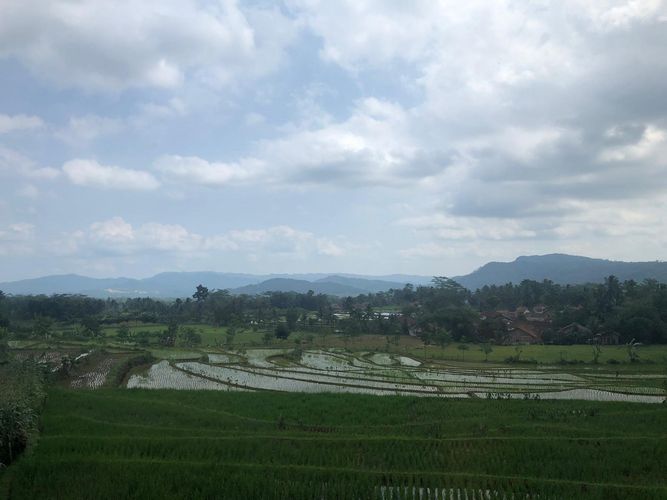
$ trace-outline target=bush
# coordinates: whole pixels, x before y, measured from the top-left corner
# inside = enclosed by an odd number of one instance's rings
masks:
[[[120,386],[124,380],[129,371],[134,367],[146,364],[153,363],[156,359],[149,353],[143,353],[143,354],[129,358],[119,365],[115,373],[113,378],[115,386]]]
[[[38,413],[44,400],[43,383],[43,375],[39,366],[30,361],[22,363],[12,361],[0,367],[0,427],[0,464],[7,465],[13,461],[28,445],[31,437],[37,430]]]
[[[276,337],[283,340],[288,338],[290,334],[290,332],[286,324],[282,323],[279,323],[276,327],[274,332]]]

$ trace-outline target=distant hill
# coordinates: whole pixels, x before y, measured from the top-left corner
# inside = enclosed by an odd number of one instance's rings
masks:
[[[65,294],[86,293],[91,291],[117,288],[130,290],[135,289],[139,280],[124,278],[113,278],[103,279],[91,278],[74,274],[68,274],[64,275],[56,275],[5,283],[0,283],[0,289],[7,293],[18,295],[25,294],[51,294],[60,293]]]
[[[655,279],[662,282],[667,282],[667,262],[628,262],[614,261],[562,254],[550,254],[539,256],[522,256],[511,262],[491,262],[467,275],[453,278],[471,291],[486,285],[500,285],[510,282],[517,284],[526,279],[540,281],[547,279],[559,284],[577,284],[601,282],[609,275],[614,275],[622,281],[632,279],[639,282],[645,279]]]
[[[323,273],[284,275],[286,274],[257,275],[238,273],[198,272],[165,272],[146,279],[116,278],[92,278],[73,274],[48,276],[11,282],[0,283],[0,289],[6,293],[17,295],[40,294],[80,294],[96,297],[140,297],[173,298],[191,296],[196,286],[201,283],[211,289],[227,289],[234,293],[258,294],[268,291],[287,291],[306,292],[311,289],[316,293],[335,295],[355,295],[388,290],[392,288],[402,288],[407,282],[415,285],[426,284],[432,279],[427,276],[392,275],[387,277],[346,274],[331,275]]]
[[[173,298],[191,296],[196,286],[201,283],[211,289],[227,289],[234,293],[258,294],[270,291],[291,291],[304,293],[311,289],[316,293],[342,296],[375,293],[393,288],[401,288],[408,283],[415,285],[429,285],[431,276],[403,275],[370,276],[351,274],[331,274],[321,273],[256,275],[239,273],[201,272],[165,272],[145,279],[119,278],[92,278],[73,274],[49,276],[4,283],[0,283],[0,290],[13,295],[40,294],[81,294],[96,297],[140,297]],[[465,287],[474,290],[488,284],[520,283],[524,279],[540,281],[548,279],[560,284],[578,284],[590,282],[600,282],[606,277],[613,274],[621,280],[633,279],[639,281],[649,278],[667,283],[667,262],[623,262],[560,254],[550,254],[539,256],[522,256],[511,262],[490,262],[470,274],[453,278]]]
[[[310,289],[316,294],[323,294],[341,296],[346,296],[350,295],[355,296],[361,294],[368,293],[365,289],[334,282],[320,281],[312,281],[282,278],[273,278],[254,285],[249,285],[232,290],[233,293],[254,295],[272,291],[307,293]],[[391,288],[389,285],[387,289]]]
[[[376,279],[371,279],[355,277],[351,277],[336,275],[332,275],[315,281],[315,285],[328,284],[335,284],[353,289],[362,290],[358,293],[375,293],[388,290],[392,288],[397,289],[403,288],[408,281],[388,281]]]

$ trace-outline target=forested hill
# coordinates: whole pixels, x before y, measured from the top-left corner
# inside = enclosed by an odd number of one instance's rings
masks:
[[[169,298],[190,297],[197,284],[204,284],[211,289],[228,289],[234,294],[259,294],[269,291],[306,293],[309,289],[316,293],[340,296],[365,294],[386,291],[392,288],[401,288],[406,284],[421,285],[430,284],[431,276],[398,275],[378,276],[367,276],[343,274],[335,275],[322,274],[258,275],[234,273],[200,272],[170,272],[143,279],[117,278],[100,279],[74,275],[57,275],[11,282],[0,283],[0,290],[12,295],[59,294],[80,294],[98,298],[115,297],[142,297]]]
[[[474,290],[485,285],[500,285],[511,282],[518,283],[525,279],[539,281],[547,279],[559,284],[578,284],[603,282],[604,278],[611,275],[615,276],[621,281],[633,279],[638,282],[648,279],[654,279],[660,282],[667,282],[667,262],[626,262],[614,261],[562,254],[551,254],[539,256],[522,256],[511,262],[490,262],[477,270],[467,275],[453,278],[468,289]]]

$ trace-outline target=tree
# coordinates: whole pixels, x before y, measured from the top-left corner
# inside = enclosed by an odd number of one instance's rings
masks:
[[[236,335],[237,331],[235,326],[233,325],[232,325],[227,328],[226,337],[226,344],[229,348],[233,345],[234,339]]]
[[[100,323],[98,319],[92,316],[87,316],[82,319],[81,323],[83,328],[84,335],[91,337],[98,337],[102,335],[101,327]]]
[[[462,343],[457,345],[457,349],[462,352],[462,360],[465,361],[465,351],[469,349],[469,348],[468,344],[464,343]]]
[[[196,290],[192,297],[192,298],[196,300],[197,303],[200,303],[204,301],[208,298],[209,294],[209,289],[201,284],[199,284],[196,288]]]
[[[121,323],[117,329],[117,339],[122,342],[124,342],[128,341],[131,335],[131,332],[129,326],[125,323]]]
[[[290,332],[286,324],[284,323],[278,323],[275,329],[274,333],[276,338],[283,339],[283,340],[288,338],[290,334]]]
[[[432,336],[433,341],[438,345],[443,348],[447,346],[452,341],[452,337],[450,333],[445,329],[443,328],[436,331]]]
[[[7,360],[9,355],[8,340],[8,333],[6,328],[0,326],[0,364],[5,363]]]
[[[198,321],[201,321],[202,317],[202,313],[203,307],[206,301],[209,296],[209,292],[208,288],[200,284],[196,288],[196,290],[192,297],[196,302],[196,316]]]
[[[493,351],[493,347],[490,344],[485,342],[481,344],[480,349],[481,352],[484,353],[485,357],[485,362],[488,362],[488,358],[489,354]]]
[[[172,347],[175,345],[178,334],[178,323],[172,319],[169,324],[166,330],[161,333],[158,337],[158,343],[163,346],[168,347]]]
[[[197,345],[201,344],[202,338],[200,334],[196,332],[193,327],[184,327],[181,332],[181,341],[184,346],[189,347],[193,347]]]
[[[39,316],[35,318],[33,326],[33,331],[36,336],[46,339],[50,336],[53,323],[50,317]]]
[[[593,346],[593,361],[594,365],[599,363],[599,358],[602,352],[602,349],[599,343],[595,343]]]
[[[641,344],[635,341],[634,337],[626,346],[627,352],[630,362],[636,362],[639,360],[639,356],[637,352],[637,349]]]
[[[287,327],[290,332],[294,331],[296,328],[297,321],[299,316],[299,314],[297,310],[293,308],[291,308],[286,311],[286,317]]]
[[[268,345],[270,345],[272,340],[274,337],[274,335],[268,330],[266,331],[265,331],[262,337],[263,344]]]
[[[172,347],[175,345],[175,341],[176,339],[174,335],[169,332],[169,330],[166,330],[159,334],[158,339],[158,344],[164,347]]]

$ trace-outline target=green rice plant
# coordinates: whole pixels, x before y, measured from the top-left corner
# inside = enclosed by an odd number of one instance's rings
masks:
[[[77,391],[52,389],[42,419],[43,433],[37,448],[5,472],[11,485],[9,498],[155,498],[157,493],[161,498],[414,498],[435,498],[435,491],[479,497],[479,491],[516,498],[665,498],[667,487],[661,464],[667,463],[667,438],[664,427],[667,409],[662,405],[564,401],[502,400],[447,400],[411,397],[378,397],[350,394],[231,393],[204,391],[181,391],[119,390]]]

